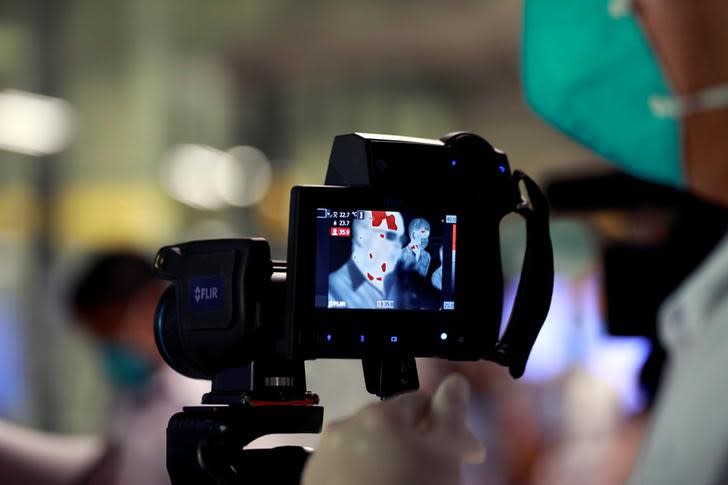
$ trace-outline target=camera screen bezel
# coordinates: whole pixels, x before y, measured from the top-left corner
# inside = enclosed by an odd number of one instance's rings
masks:
[[[460,241],[467,238],[467,217],[460,204],[451,198],[425,197],[414,200],[412,196],[397,196],[369,188],[358,188],[327,186],[300,186],[292,188],[289,238],[288,307],[292,326],[299,337],[300,351],[308,358],[360,358],[367,355],[393,353],[420,356],[456,356],[461,359],[476,358],[475,344],[483,338],[477,322],[473,322],[462,293],[461,268],[467,259],[467,244],[464,248]],[[317,209],[323,207],[355,208],[407,212],[433,212],[458,215],[458,242],[455,266],[455,310],[417,310],[339,309],[317,308],[315,304],[315,284],[317,231],[315,221]]]

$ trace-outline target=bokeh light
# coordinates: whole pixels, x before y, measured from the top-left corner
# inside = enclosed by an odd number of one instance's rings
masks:
[[[75,114],[70,104],[62,99],[30,93],[18,90],[7,89],[0,92],[0,148],[22,154],[35,156],[50,155],[61,151],[69,144],[75,131]]]

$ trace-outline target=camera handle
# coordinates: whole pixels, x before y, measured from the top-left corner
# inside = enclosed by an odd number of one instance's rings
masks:
[[[513,174],[514,181],[520,193],[519,183],[523,182],[526,194],[521,196],[521,201],[514,210],[526,220],[526,249],[518,289],[505,332],[496,346],[495,359],[498,363],[508,366],[511,377],[518,378],[523,375],[531,349],[548,314],[553,290],[554,271],[553,252],[549,229],[549,207],[545,196],[536,183],[523,172],[516,170]]]
[[[298,446],[286,446],[269,449],[243,450],[245,446],[257,438],[271,434],[320,433],[323,420],[323,407],[318,406],[318,396],[305,391],[304,361],[266,361],[224,371],[213,378],[212,391],[203,397],[203,403],[213,405],[186,407],[170,419],[167,429],[167,468],[173,485],[200,484],[220,485],[250,483],[298,484],[309,452]]]

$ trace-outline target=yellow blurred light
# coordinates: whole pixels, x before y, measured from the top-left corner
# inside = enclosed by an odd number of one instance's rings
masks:
[[[107,183],[103,184],[69,186],[61,192],[55,205],[56,211],[54,229],[54,239],[64,247],[112,247],[132,244],[141,247],[157,247],[175,238],[180,225],[179,215],[175,208],[158,188],[151,184],[124,184]]]
[[[274,174],[270,188],[262,200],[260,204],[256,205],[253,213],[256,221],[266,232],[270,238],[278,242],[283,242],[287,241],[289,213],[290,193],[291,189],[294,184],[294,180],[287,171],[281,171]]]
[[[11,236],[20,240],[24,240],[32,236],[33,231],[37,230],[39,221],[39,211],[34,190],[30,185],[21,183],[4,185],[0,189],[0,232],[7,236]]]

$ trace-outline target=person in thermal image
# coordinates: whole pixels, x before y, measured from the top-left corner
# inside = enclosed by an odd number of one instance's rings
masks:
[[[365,217],[352,221],[352,250],[350,259],[341,267],[329,275],[329,302],[345,302],[347,308],[377,308],[377,302],[389,302],[387,308],[397,308],[399,290],[396,275],[396,270],[402,249],[402,240],[404,233],[404,223],[402,215],[398,212],[374,211],[361,211]]]
[[[438,290],[442,290],[442,277],[443,255],[443,248],[444,247],[440,246],[439,251],[440,261],[440,265],[433,273],[431,277],[431,282],[433,286]]]
[[[409,224],[408,229],[409,243],[402,251],[400,262],[401,268],[406,271],[416,271],[421,277],[426,277],[431,260],[430,254],[425,250],[429,242],[430,230],[430,224],[425,219],[419,218],[415,218]]]

